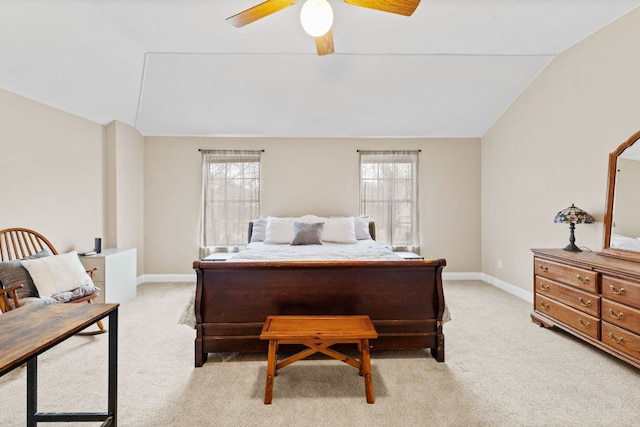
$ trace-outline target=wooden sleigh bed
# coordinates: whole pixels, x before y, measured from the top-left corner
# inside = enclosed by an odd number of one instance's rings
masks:
[[[195,345],[195,367],[203,366],[209,353],[242,352],[262,352],[267,350],[267,343],[258,339],[264,322],[268,315],[369,315],[380,337],[370,342],[373,350],[429,348],[434,358],[440,362],[445,361],[443,319],[445,305],[441,274],[446,263],[444,259],[431,260],[365,261],[218,261],[200,260],[193,263],[197,278],[195,301],[196,334]]]

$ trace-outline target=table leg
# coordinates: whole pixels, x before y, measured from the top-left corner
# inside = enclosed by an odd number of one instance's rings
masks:
[[[110,426],[117,427],[117,394],[118,348],[118,308],[109,314],[108,364],[108,414],[112,419]]]
[[[372,404],[375,402],[373,384],[371,373],[370,357],[369,346],[369,339],[363,339],[360,345],[362,346],[362,358],[361,362],[365,385],[366,397],[367,403]]]
[[[277,346],[277,340],[269,340],[267,369],[265,391],[264,404],[271,404],[273,396],[273,385],[276,368]]]
[[[363,343],[361,339],[357,344],[359,357],[360,364],[359,371],[359,375],[362,376],[364,375],[363,364]]]
[[[27,363],[27,421],[26,425],[29,427],[35,427],[37,424],[35,420],[35,415],[37,412],[37,356],[30,359]]]

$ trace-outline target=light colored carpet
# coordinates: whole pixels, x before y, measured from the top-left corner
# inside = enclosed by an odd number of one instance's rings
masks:
[[[266,354],[212,355],[202,368],[194,368],[194,330],[176,322],[194,287],[191,283],[147,283],[138,287],[138,297],[120,307],[119,374],[119,426],[356,426],[631,426],[639,423],[637,404],[640,400],[640,371],[559,331],[539,328],[529,320],[530,304],[482,282],[474,281],[445,281],[445,296],[454,320],[445,324],[446,346],[446,363],[438,363],[426,351],[372,352],[372,365],[376,404],[366,404],[363,381],[354,368],[322,356],[300,362],[280,370],[275,380],[273,405],[263,405]],[[97,411],[106,409],[107,335],[90,337],[74,337],[39,357],[39,410],[44,411]],[[26,369],[18,368],[0,379],[0,426],[21,426],[25,424]]]

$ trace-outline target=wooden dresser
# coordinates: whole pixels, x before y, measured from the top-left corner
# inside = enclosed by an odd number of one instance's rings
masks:
[[[534,257],[534,309],[530,316],[536,324],[547,327],[558,327],[634,366],[640,368],[640,263],[611,257],[591,252],[571,252],[560,249],[533,249]]]

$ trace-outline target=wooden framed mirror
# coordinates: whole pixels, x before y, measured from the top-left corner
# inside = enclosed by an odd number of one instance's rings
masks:
[[[604,233],[603,254],[634,261],[640,262],[640,131],[638,131],[609,155],[607,203],[604,221]]]

